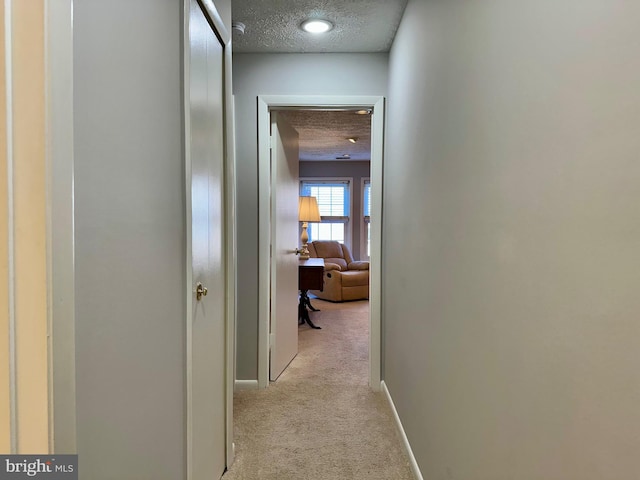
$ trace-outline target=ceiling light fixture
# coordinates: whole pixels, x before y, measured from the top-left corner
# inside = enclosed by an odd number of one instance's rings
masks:
[[[357,142],[358,138],[359,137],[351,137],[346,139],[348,140],[348,141],[354,144]]]
[[[334,25],[330,21],[321,19],[307,19],[301,24],[301,28],[305,31],[311,33],[325,33],[331,30]]]
[[[373,113],[371,109],[362,109],[354,112],[359,115],[365,115]]]

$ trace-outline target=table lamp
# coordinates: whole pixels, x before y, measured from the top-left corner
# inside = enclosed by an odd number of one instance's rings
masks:
[[[308,242],[308,234],[307,230],[308,226],[308,222],[320,222],[321,218],[316,198],[311,196],[299,196],[299,221],[303,222],[302,227],[301,241],[302,247],[299,258],[304,260],[309,259],[309,254],[307,242]]]

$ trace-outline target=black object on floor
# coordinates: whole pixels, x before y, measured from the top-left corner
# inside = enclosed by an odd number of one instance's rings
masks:
[[[309,309],[313,311],[319,311],[319,309],[314,308],[310,302],[308,295],[307,290],[301,290],[299,303],[298,310],[298,324],[300,325],[306,322],[311,328],[316,329],[321,329],[321,327],[314,325],[309,316]]]

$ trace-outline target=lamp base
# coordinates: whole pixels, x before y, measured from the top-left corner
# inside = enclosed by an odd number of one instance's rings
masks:
[[[310,257],[308,247],[306,242],[305,241],[302,245],[302,247],[299,252],[299,259],[302,260],[308,260]]]

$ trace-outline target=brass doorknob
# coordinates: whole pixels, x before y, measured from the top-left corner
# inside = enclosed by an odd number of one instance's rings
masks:
[[[203,283],[198,282],[196,286],[196,297],[198,301],[201,300],[202,296],[206,296],[208,292],[208,289],[201,284]]]

